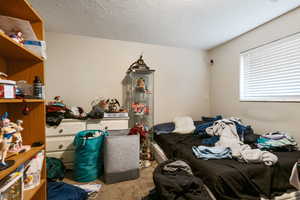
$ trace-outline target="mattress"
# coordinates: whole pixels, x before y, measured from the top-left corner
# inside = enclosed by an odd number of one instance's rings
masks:
[[[201,137],[190,134],[179,134],[173,133],[155,136],[155,140],[157,143],[163,150],[168,158],[177,158],[187,161],[191,166],[195,175],[201,178],[217,199],[251,199],[256,200],[263,196],[267,198],[272,198],[273,196],[282,194],[293,187],[289,183],[289,177],[293,166],[300,156],[300,151],[290,152],[275,152],[279,159],[278,163],[272,167],[261,164],[249,164],[240,162],[232,159],[212,160],[207,160],[197,159],[192,152],[192,145],[201,145]]]

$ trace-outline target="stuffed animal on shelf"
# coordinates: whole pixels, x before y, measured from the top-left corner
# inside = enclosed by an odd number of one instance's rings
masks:
[[[120,104],[118,100],[116,99],[107,99],[106,103],[108,104],[108,112],[110,113],[114,113],[119,112],[120,108]]]
[[[103,99],[105,98],[100,97],[99,99],[95,99],[92,103],[91,106],[92,104],[92,109],[87,115],[87,117],[94,119],[100,119],[104,117],[104,113],[107,109],[108,111],[108,105],[107,100]]]

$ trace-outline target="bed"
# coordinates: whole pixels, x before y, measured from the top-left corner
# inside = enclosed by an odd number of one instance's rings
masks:
[[[201,145],[201,137],[191,134],[180,134],[172,133],[170,134],[155,135],[154,139],[169,159],[170,158],[175,158],[182,159],[188,162],[191,166],[195,175],[203,180],[203,181],[217,199],[234,200],[246,199],[253,200],[261,199],[261,197],[270,198],[282,194],[288,190],[293,189],[289,182],[290,174],[293,166],[300,156],[300,151],[288,152],[275,152],[279,159],[278,163],[271,167],[261,164],[247,164],[232,159],[208,160],[197,159],[192,152],[192,145]],[[295,200],[298,194],[293,194]],[[287,197],[282,199],[292,199]]]

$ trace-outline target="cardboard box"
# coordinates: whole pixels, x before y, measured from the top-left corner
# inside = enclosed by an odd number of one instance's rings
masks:
[[[15,85],[5,84],[0,84],[0,98],[11,99],[12,99],[16,98],[15,87]]]

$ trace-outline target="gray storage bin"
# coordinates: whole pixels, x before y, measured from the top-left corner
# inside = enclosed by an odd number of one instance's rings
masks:
[[[128,130],[121,130],[119,131],[109,131],[110,135],[105,138],[104,145],[104,179],[105,183],[109,184],[123,181],[135,179],[139,177],[139,157],[140,143],[140,139],[139,135],[127,135]]]

